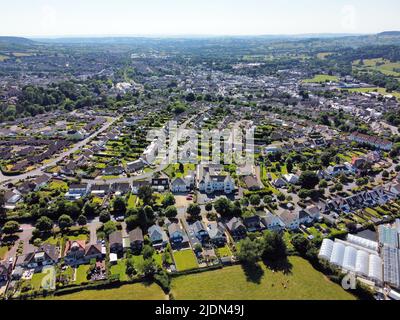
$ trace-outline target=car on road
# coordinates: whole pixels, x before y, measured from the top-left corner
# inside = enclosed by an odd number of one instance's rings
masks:
[[[13,257],[10,257],[8,261],[9,264],[12,264],[13,262]]]

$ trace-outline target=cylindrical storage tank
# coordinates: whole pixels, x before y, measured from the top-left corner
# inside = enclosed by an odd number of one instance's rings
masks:
[[[369,255],[366,251],[360,250],[357,251],[356,264],[356,270],[355,268],[356,273],[361,275],[364,276],[368,276],[369,262]]]
[[[383,277],[382,276],[382,260],[379,256],[371,254],[369,258],[369,268],[368,277],[373,280],[378,281],[382,281]]]
[[[337,266],[342,266],[343,262],[345,247],[342,243],[336,242],[335,242],[333,246],[332,254],[331,256],[330,263],[331,263]]]
[[[350,246],[346,246],[344,253],[343,262],[342,267],[347,270],[351,271],[355,271],[356,265],[357,250],[354,247]]]
[[[332,240],[328,239],[324,239],[321,246],[318,257],[322,259],[327,260],[329,261],[331,257],[334,243]]]

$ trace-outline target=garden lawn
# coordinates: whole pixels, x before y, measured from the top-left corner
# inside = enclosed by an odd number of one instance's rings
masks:
[[[41,288],[42,281],[43,279],[46,275],[46,273],[34,273],[31,280],[30,281],[33,290],[40,290]]]
[[[126,261],[123,259],[121,259],[117,261],[117,264],[111,266],[110,270],[112,275],[120,274],[119,275],[120,282],[121,281],[127,281],[128,279],[128,277],[126,273]]]
[[[128,209],[131,209],[136,208],[137,196],[132,194],[129,197],[128,202],[127,200],[127,205]]]
[[[3,260],[8,251],[8,247],[6,246],[1,246],[0,249],[0,260]]]
[[[174,252],[173,254],[177,270],[181,271],[198,268],[198,263],[193,251],[189,249],[187,250],[183,250]]]
[[[141,283],[132,284],[124,285],[118,288],[110,289],[105,289],[85,290],[78,292],[70,294],[58,296],[49,297],[48,299],[55,300],[163,300],[167,298],[159,286],[155,284],[147,285]]]
[[[80,284],[84,282],[88,282],[87,277],[87,271],[89,270],[90,266],[91,265],[81,265],[77,268],[76,273],[76,281],[74,281],[78,284]]]
[[[232,256],[232,253],[228,245],[224,245],[226,246],[217,249],[217,253],[218,252],[220,257],[228,257]]]
[[[189,275],[181,276],[173,279],[172,284],[172,291],[176,299],[211,300],[303,300],[352,300],[356,299],[353,295],[345,291],[338,285],[332,282],[321,273],[312,268],[309,262],[299,257],[289,257],[289,261],[292,265],[291,274],[285,275],[281,272],[273,272],[261,263],[261,269],[263,273],[258,281],[254,279],[256,272],[250,270],[249,275],[254,280],[249,280],[242,266],[238,265],[212,271]],[[283,282],[288,285],[285,290],[282,284]]]

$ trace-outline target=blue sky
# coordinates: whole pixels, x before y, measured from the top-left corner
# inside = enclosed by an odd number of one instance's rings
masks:
[[[290,0],[141,0],[1,0],[0,21],[0,35],[27,36],[62,36],[85,35],[244,35],[322,33],[373,33],[390,30],[400,30],[400,0],[394,0]]]

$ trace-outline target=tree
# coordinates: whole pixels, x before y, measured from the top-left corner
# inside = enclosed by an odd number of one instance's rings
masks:
[[[278,259],[283,257],[286,256],[287,249],[286,246],[285,242],[281,234],[276,232],[268,231],[266,231],[263,236],[262,241],[262,254],[264,258],[271,258],[273,259],[278,258]]]
[[[153,207],[146,205],[143,209],[145,213],[146,217],[148,221],[153,221],[154,219],[154,212],[152,208]]]
[[[389,172],[386,170],[385,169],[382,173],[382,177],[384,178],[388,178],[389,176]]]
[[[201,212],[201,209],[199,205],[197,204],[191,203],[187,209],[187,213],[193,218],[198,218]]]
[[[61,215],[58,220],[58,223],[61,230],[64,230],[71,227],[73,224],[74,223],[72,219],[69,215],[63,214],[65,215]]]
[[[109,221],[110,221],[111,217],[109,213],[106,211],[102,211],[99,217],[100,222],[105,223]]]
[[[38,230],[41,232],[50,232],[52,229],[53,225],[53,221],[49,218],[45,216],[41,216],[37,221],[35,226],[37,230]]]
[[[132,230],[139,226],[139,220],[137,215],[131,215],[127,217],[126,216],[125,221],[128,230]]]
[[[299,178],[299,184],[305,189],[314,189],[317,184],[319,183],[319,179],[316,173],[312,171],[303,171]]]
[[[5,207],[5,201],[4,192],[2,191],[0,191],[0,217],[4,217],[6,212]]]
[[[252,240],[249,238],[244,238],[246,239],[240,241],[239,244],[239,249],[237,253],[237,256],[240,261],[243,262],[247,264],[253,264],[257,262],[260,258],[260,248],[258,243],[257,240]]]
[[[144,259],[152,258],[154,254],[155,250],[154,249],[151,245],[144,245],[142,250],[142,254]]]
[[[214,207],[217,212],[223,216],[226,216],[231,214],[232,206],[232,202],[228,199],[224,197],[220,197],[214,204]]]
[[[104,223],[103,228],[104,233],[108,236],[112,233],[117,230],[115,222],[111,221],[107,221],[109,222]]]
[[[208,203],[205,205],[205,209],[208,213],[209,212],[213,210],[213,206],[212,203]]]
[[[297,251],[301,254],[305,254],[307,251],[309,247],[309,241],[305,238],[303,234],[296,234],[292,237],[291,242],[292,244]]]
[[[114,200],[113,205],[113,211],[114,215],[121,216],[121,215],[125,215],[126,211],[126,205],[125,201],[122,197],[118,197]]]
[[[151,187],[147,185],[143,185],[145,186],[141,186],[138,191],[138,197],[143,201],[144,205],[149,205],[152,203],[153,197],[153,192]]]
[[[99,212],[99,207],[98,205],[90,201],[86,203],[83,209],[83,212],[85,216],[97,216]]]
[[[256,194],[250,196],[250,201],[251,205],[255,206],[259,206],[261,202],[260,196]]]
[[[18,222],[16,221],[7,221],[4,225],[2,229],[2,232],[5,234],[10,235],[15,233],[19,231],[20,226]]]
[[[81,226],[83,226],[87,224],[87,219],[85,215],[80,215],[77,220],[77,223]]]
[[[162,202],[163,206],[166,207],[170,206],[175,204],[175,198],[173,194],[171,193],[167,193]]]
[[[164,212],[166,216],[166,217],[171,218],[175,218],[177,215],[178,214],[177,209],[175,206],[168,206],[165,210]]]

